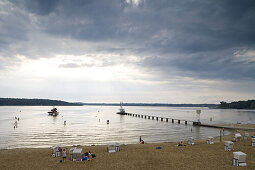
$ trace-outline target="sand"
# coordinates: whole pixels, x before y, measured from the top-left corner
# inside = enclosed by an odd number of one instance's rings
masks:
[[[188,145],[184,142],[187,146],[177,147],[177,142],[146,144],[137,144],[121,145],[121,151],[114,153],[107,153],[107,146],[82,146],[84,152],[90,151],[97,155],[92,161],[74,162],[69,159],[69,153],[67,153],[68,158],[67,158],[66,162],[60,163],[61,156],[56,158],[51,157],[52,152],[50,148],[36,149],[31,148],[13,149],[8,150],[4,149],[0,150],[0,169],[46,169],[97,169],[103,170],[124,169],[132,170],[136,169],[143,170],[149,170],[158,169],[162,170],[169,169],[241,169],[255,169],[255,147],[251,147],[251,139],[239,141],[234,143],[234,151],[241,151],[247,154],[247,167],[236,167],[232,165],[233,151],[224,151],[224,143],[223,141],[232,139],[233,135],[234,134],[222,137],[222,142],[217,138],[214,139],[215,144],[210,145],[205,143],[206,139],[195,141],[195,145]],[[255,132],[250,132],[250,135],[255,135]],[[163,149],[156,149],[159,145]],[[64,147],[69,151],[70,147]]]

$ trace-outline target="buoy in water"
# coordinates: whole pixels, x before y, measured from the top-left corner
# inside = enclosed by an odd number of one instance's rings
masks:
[[[107,120],[107,124],[109,124],[109,120]]]

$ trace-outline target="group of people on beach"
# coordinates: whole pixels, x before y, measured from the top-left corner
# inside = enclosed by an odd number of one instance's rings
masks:
[[[83,160],[88,160],[88,161],[92,160],[92,158],[96,157],[94,153],[93,155],[89,150],[89,152],[85,152],[84,155]]]
[[[182,141],[181,140],[177,146],[186,146],[185,143],[184,145]]]
[[[88,161],[92,160],[92,158],[96,157],[96,155],[91,153],[90,150],[89,152],[85,152],[82,156],[82,161],[88,160]],[[62,158],[61,162],[65,162],[66,160],[67,154],[66,149],[63,149],[62,154],[62,156],[63,160]]]

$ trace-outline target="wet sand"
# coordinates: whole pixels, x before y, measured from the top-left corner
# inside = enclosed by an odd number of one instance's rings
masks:
[[[51,157],[52,152],[50,148],[36,149],[31,148],[13,149],[8,150],[4,149],[0,150],[0,169],[80,169],[96,169],[100,170],[125,169],[131,170],[136,169],[143,170],[158,169],[162,170],[171,169],[243,169],[255,169],[255,147],[251,147],[251,138],[234,143],[234,151],[241,151],[247,154],[247,167],[236,167],[232,165],[233,151],[224,151],[224,140],[231,140],[234,134],[222,137],[222,143],[218,137],[214,139],[215,144],[210,145],[206,143],[206,139],[195,141],[195,145],[188,145],[185,141],[186,146],[177,147],[177,142],[146,144],[138,144],[120,145],[121,152],[111,153],[107,153],[107,146],[83,146],[83,152],[87,152],[90,151],[97,155],[92,161],[74,162],[69,159],[69,154],[67,151],[67,160],[61,164],[60,161],[61,157]],[[255,132],[250,132],[250,136],[255,134]],[[69,152],[70,147],[65,147]],[[156,149],[159,145],[162,149]],[[241,132],[242,136],[244,133],[242,130]]]

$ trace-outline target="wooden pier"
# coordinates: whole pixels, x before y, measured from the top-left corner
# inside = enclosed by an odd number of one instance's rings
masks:
[[[169,122],[169,119],[172,123],[177,122],[179,124],[183,123],[183,124],[187,125],[188,123],[194,125],[200,126],[201,124],[202,123],[198,122],[187,120],[172,118],[166,117],[156,116],[144,114],[138,114],[130,113],[126,113],[127,116],[129,116],[141,118],[155,120],[163,122],[166,121],[164,122]]]
[[[213,128],[225,129],[232,130],[239,130],[250,131],[255,132],[255,128],[249,128],[235,127],[220,125],[204,124],[203,124],[200,122],[193,121],[180,119],[166,117],[156,116],[144,114],[137,114],[131,113],[127,113],[124,115],[135,117],[148,119],[155,120],[163,122],[167,122],[171,121],[173,123],[177,122],[179,124],[184,123],[185,125],[190,124],[195,126],[199,126]]]

